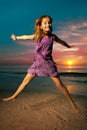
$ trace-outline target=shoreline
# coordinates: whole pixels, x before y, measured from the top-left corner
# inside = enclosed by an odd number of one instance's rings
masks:
[[[78,130],[87,129],[87,97],[83,96],[73,95],[71,95],[76,104],[79,106],[81,110],[81,114],[80,115],[76,115],[76,114],[73,110],[65,97],[60,93],[41,93],[29,92],[23,91],[18,97],[15,101],[4,102],[0,101],[0,126],[1,130]],[[10,91],[7,95],[5,91],[5,92],[1,93],[1,96],[5,97],[5,94],[8,96],[12,95],[11,94]]]

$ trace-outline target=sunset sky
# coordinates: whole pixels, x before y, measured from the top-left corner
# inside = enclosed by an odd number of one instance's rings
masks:
[[[14,64],[12,63],[19,64],[28,64],[32,63],[33,57],[34,56],[35,42],[33,41],[18,41],[14,42],[10,37],[13,32],[15,35],[32,34],[34,30],[34,24],[36,19],[41,16],[45,14],[50,15],[53,19],[53,31],[57,36],[65,41],[70,45],[74,45],[74,47],[70,49],[68,49],[65,47],[55,42],[54,41],[53,51],[53,55],[54,59],[57,64],[70,65],[68,66],[75,65],[87,66],[87,0],[13,0],[15,1],[9,0],[0,0],[0,64]]]

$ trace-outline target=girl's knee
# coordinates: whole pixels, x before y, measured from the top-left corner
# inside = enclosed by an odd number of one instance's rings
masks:
[[[51,78],[54,82],[58,84],[62,84],[61,79],[58,77],[51,77]]]

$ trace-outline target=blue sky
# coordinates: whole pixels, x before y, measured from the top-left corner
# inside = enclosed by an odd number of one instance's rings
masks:
[[[67,50],[67,48],[65,48],[55,43],[54,48],[54,58],[56,62],[63,63],[62,60],[70,60],[75,59],[75,63],[86,65],[87,53],[86,54],[87,48],[87,0],[14,0],[16,1],[8,0],[0,0],[0,63],[28,63],[32,61],[32,57],[34,53],[34,44],[30,41],[19,41],[13,42],[9,36],[13,33],[17,35],[28,34],[32,34],[34,30],[34,24],[36,19],[41,16],[45,14],[50,15],[53,19],[53,33],[57,34],[58,36],[66,41],[70,44],[73,45],[73,43],[76,47],[70,50]]]

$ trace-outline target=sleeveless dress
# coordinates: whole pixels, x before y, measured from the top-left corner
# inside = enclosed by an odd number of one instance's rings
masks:
[[[46,37],[40,39],[38,43],[36,43],[35,55],[33,63],[29,69],[28,68],[28,73],[33,75],[40,76],[58,76],[59,74],[57,70],[57,68],[52,58],[52,52],[53,44],[53,40],[52,36],[50,36],[46,38]]]

